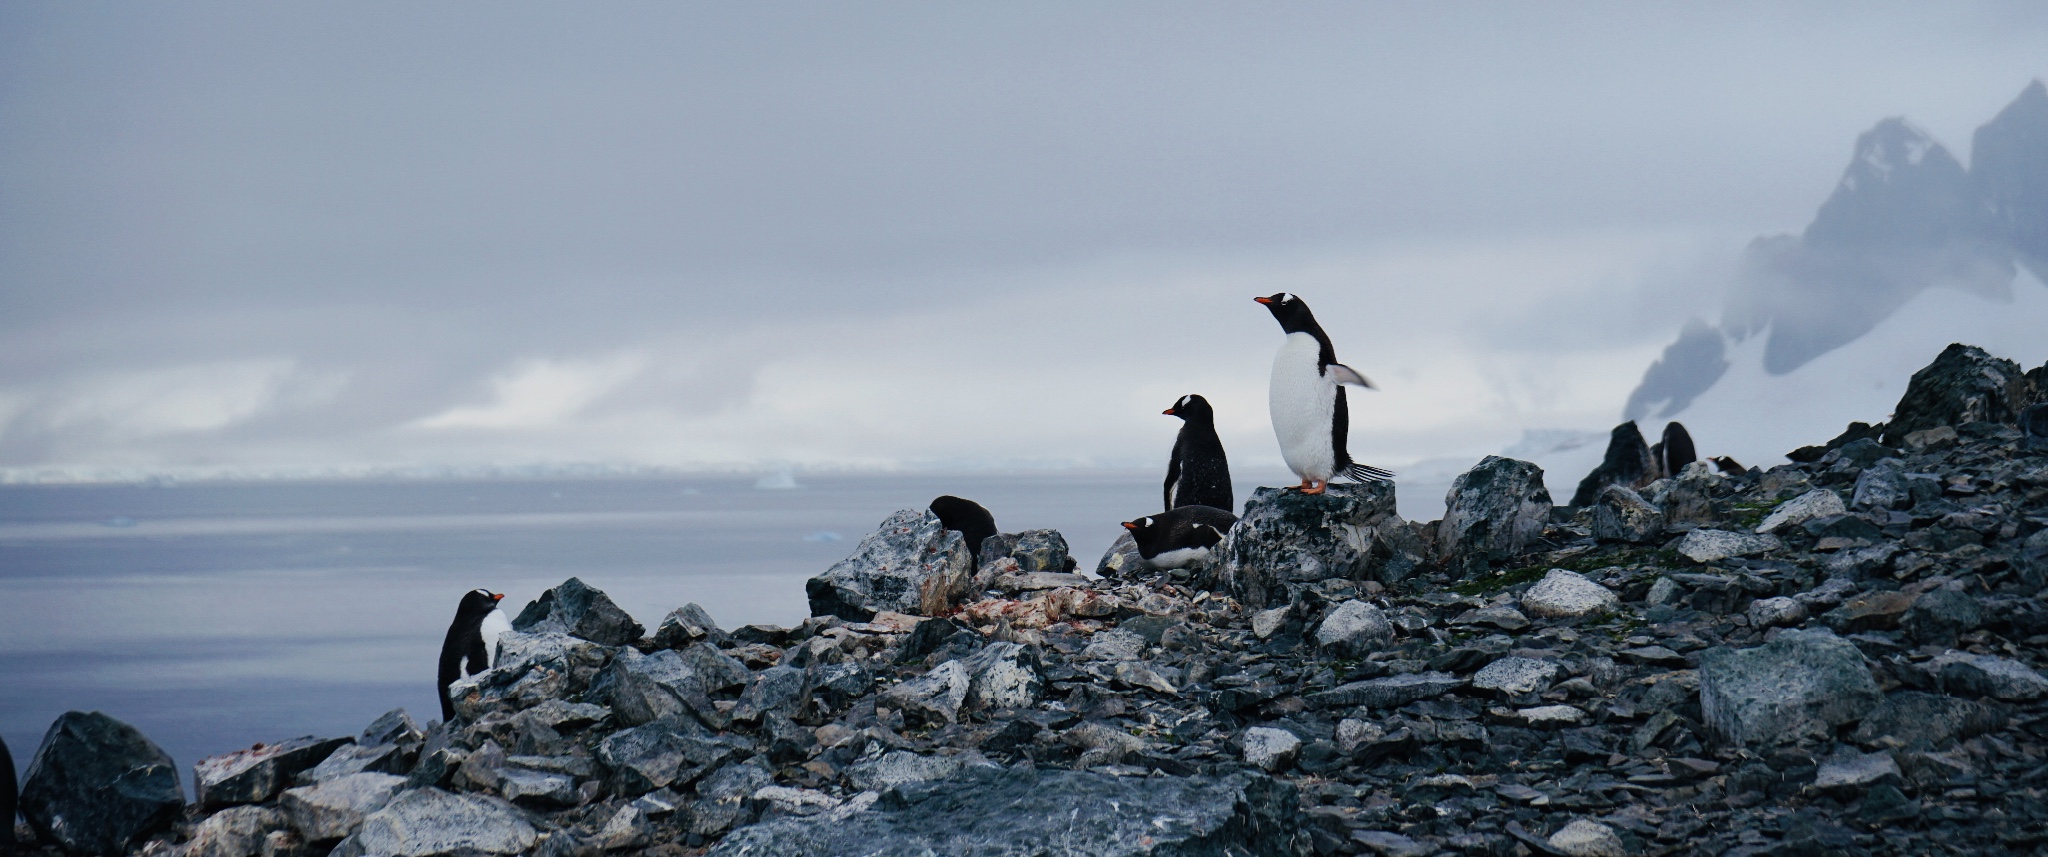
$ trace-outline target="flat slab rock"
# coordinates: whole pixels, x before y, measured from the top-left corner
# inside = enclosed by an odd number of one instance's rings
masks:
[[[715,857],[890,857],[907,854],[972,854],[978,857],[1024,857],[1028,855],[1093,855],[1097,857],[1192,857],[1196,855],[1293,853],[1292,840],[1300,819],[1295,787],[1266,777],[1240,773],[1225,777],[1118,777],[1087,771],[1005,769],[974,771],[922,786],[891,790],[865,810],[832,812],[810,817],[776,819],[734,831],[709,853]]]
[[[1311,707],[1324,708],[1359,706],[1370,708],[1394,708],[1418,700],[1432,698],[1459,689],[1467,684],[1466,680],[1441,672],[1422,672],[1354,682],[1307,695],[1306,701]]]
[[[1825,631],[1785,631],[1766,644],[1746,649],[1713,648],[1701,653],[1699,694],[1706,726],[1726,742],[1753,744],[1793,739],[1806,732],[1820,732],[1862,718],[1883,700],[1860,651],[1851,643]]]
[[[1698,528],[1688,532],[1675,547],[1675,551],[1693,562],[1703,564],[1731,558],[1766,553],[1780,548],[1782,544],[1776,536],[1734,532],[1705,528]]]
[[[448,854],[472,854],[505,855],[523,853],[535,845],[539,833],[510,803],[495,797],[466,794],[453,794],[432,787],[403,792],[363,821],[361,828],[334,848],[331,857],[425,857]]]

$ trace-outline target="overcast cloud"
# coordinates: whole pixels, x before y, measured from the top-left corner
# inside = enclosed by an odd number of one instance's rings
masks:
[[[1859,131],[1901,114],[1956,148],[2030,80],[2048,72],[2048,8],[2028,3],[1743,5],[1174,4],[8,4],[0,7],[0,467],[26,471],[216,467],[291,468],[587,463],[688,467],[1149,466],[1162,460],[1175,426],[1157,412],[1187,391],[1211,397],[1235,461],[1272,463],[1263,384],[1279,331],[1249,297],[1286,289],[1307,297],[1345,358],[1384,388],[1355,400],[1353,450],[1383,465],[1499,450],[1527,428],[1603,429],[1686,318],[1718,316],[1729,267],[1751,236],[1800,230],[1837,181]]]

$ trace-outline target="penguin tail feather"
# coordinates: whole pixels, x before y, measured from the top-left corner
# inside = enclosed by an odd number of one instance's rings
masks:
[[[1388,482],[1393,481],[1394,473],[1384,469],[1367,465],[1354,463],[1344,470],[1345,474],[1354,481],[1365,482]]]

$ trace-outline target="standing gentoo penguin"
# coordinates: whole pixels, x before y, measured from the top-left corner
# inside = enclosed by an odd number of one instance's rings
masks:
[[[1158,568],[1174,569],[1208,561],[1214,548],[1237,520],[1236,516],[1221,508],[1190,504],[1122,524],[1130,533],[1141,557]]]
[[[945,529],[961,532],[971,557],[978,558],[982,544],[985,539],[998,533],[992,514],[978,503],[951,495],[943,495],[930,502],[929,509],[938,518]]]
[[[1354,462],[1347,451],[1348,411],[1343,384],[1353,384],[1370,389],[1374,386],[1364,376],[1337,361],[1331,341],[1300,298],[1285,292],[1253,299],[1266,306],[1285,331],[1287,338],[1275,357],[1269,387],[1270,416],[1287,466],[1304,480],[1299,488],[1304,494],[1321,494],[1332,477],[1342,474],[1359,481],[1384,481],[1392,479],[1392,472]]]
[[[505,596],[501,593],[493,593],[483,589],[476,589],[464,595],[445,638],[439,661],[438,682],[443,722],[453,721],[454,711],[448,688],[463,675],[463,664],[467,661],[467,675],[475,675],[489,666],[490,652],[483,639],[483,627],[488,616],[497,611],[498,604]]]
[[[1164,485],[1164,508],[1169,509],[1193,505],[1229,510],[1235,507],[1226,455],[1215,430],[1213,411],[1203,396],[1191,394],[1183,397],[1162,413],[1184,419],[1184,424],[1177,435]]]

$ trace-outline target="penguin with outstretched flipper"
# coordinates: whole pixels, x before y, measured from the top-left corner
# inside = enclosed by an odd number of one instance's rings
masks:
[[[1141,557],[1157,568],[1173,569],[1206,562],[1212,558],[1213,550],[1238,519],[1225,509],[1196,505],[1184,506],[1123,523],[1131,535]]]
[[[1337,361],[1331,341],[1301,299],[1287,292],[1253,299],[1268,308],[1287,336],[1273,363],[1269,389],[1269,405],[1272,422],[1286,465],[1303,480],[1299,488],[1304,494],[1321,494],[1332,477],[1343,475],[1357,481],[1391,481],[1392,472],[1353,461],[1347,449],[1349,415],[1343,384],[1373,389],[1374,385],[1361,374]]]
[[[930,502],[929,510],[937,516],[945,529],[961,532],[971,557],[978,557],[983,542],[989,537],[998,533],[992,514],[978,503],[951,495],[943,495]]]
[[[491,654],[485,640],[485,621],[495,612],[505,595],[477,589],[465,594],[459,604],[457,613],[447,633],[439,659],[438,684],[443,722],[453,721],[454,709],[449,693],[450,686],[465,674],[474,675],[488,668]]]
[[[1228,510],[1235,507],[1226,455],[1215,428],[1213,410],[1204,397],[1191,394],[1181,398],[1162,413],[1178,417],[1184,421],[1175,441],[1164,485],[1164,508],[1169,509],[1192,505],[1207,506]]]

